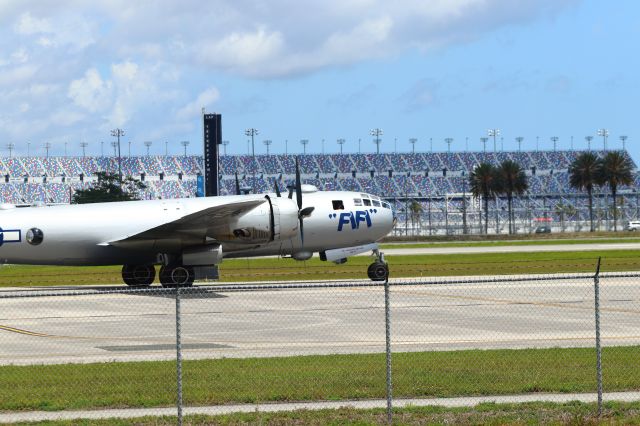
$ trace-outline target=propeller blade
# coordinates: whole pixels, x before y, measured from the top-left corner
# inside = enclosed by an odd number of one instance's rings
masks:
[[[240,186],[239,180],[237,172],[235,174],[235,181],[236,191],[236,195],[241,195]]]
[[[274,179],[274,184],[276,195],[277,197],[281,197],[281,195],[278,183],[276,179]]]
[[[301,246],[304,247],[304,239],[303,222],[303,218],[301,215],[299,218],[300,233],[301,239]]]
[[[301,179],[298,159],[296,156],[296,160],[295,165],[296,165],[295,176],[296,180],[295,184],[296,198],[298,209],[299,210],[303,209],[302,208],[302,198]]]

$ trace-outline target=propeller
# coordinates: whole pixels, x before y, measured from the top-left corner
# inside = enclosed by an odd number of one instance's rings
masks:
[[[281,194],[278,183],[276,179],[274,179],[274,186],[276,194],[276,195],[278,198],[281,197]]]
[[[304,240],[303,219],[311,215],[315,208],[310,206],[303,209],[302,206],[302,196],[301,179],[298,159],[296,156],[295,167],[295,187],[296,199],[298,210],[298,214],[300,231],[302,247],[304,247]]]
[[[236,171],[235,175],[235,179],[236,195],[241,195],[240,185],[238,175]]]

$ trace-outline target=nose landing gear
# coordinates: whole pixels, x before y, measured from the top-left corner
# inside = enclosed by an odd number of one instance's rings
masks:
[[[376,257],[376,259],[373,263],[369,265],[367,272],[368,277],[373,281],[386,281],[389,276],[389,268],[384,258],[384,254],[377,249],[373,249],[373,253]]]

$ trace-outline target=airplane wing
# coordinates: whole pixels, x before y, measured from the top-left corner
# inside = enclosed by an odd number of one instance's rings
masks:
[[[231,218],[244,213],[266,202],[266,199],[253,199],[209,207],[194,213],[188,214],[179,218],[155,227],[133,234],[114,239],[99,245],[126,246],[152,240],[177,240],[198,238],[204,240],[208,237],[212,237],[223,229],[228,229],[228,225]]]

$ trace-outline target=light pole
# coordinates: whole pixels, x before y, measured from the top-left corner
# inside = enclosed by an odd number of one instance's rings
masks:
[[[412,153],[415,153],[415,144],[417,143],[418,139],[416,138],[410,138],[409,141],[412,145]]]
[[[448,152],[450,153],[451,151],[450,149],[451,145],[452,141],[453,143],[453,138],[449,137],[445,138],[445,140],[446,144],[447,142],[448,148]]]
[[[515,138],[517,139],[516,140],[518,144],[518,151],[521,152],[521,146],[522,142],[524,139],[524,137],[520,136],[519,136]]]
[[[228,140],[224,140],[222,141],[223,149],[223,155],[226,156],[227,154],[226,149],[227,151],[227,144],[228,146],[230,142]]]
[[[30,155],[30,147],[31,143],[29,142],[27,142],[27,157],[31,156]]]
[[[585,139],[587,141],[587,145],[588,151],[591,151],[591,141],[593,140],[593,136],[586,136]]]
[[[430,152],[433,153],[433,138],[431,137],[429,138],[430,148]]]
[[[184,157],[188,156],[187,155],[187,148],[190,143],[189,141],[183,140],[185,141],[181,141],[181,145],[183,146],[184,150]],[[226,146],[223,140],[223,144],[225,148],[225,156],[226,154]],[[228,141],[227,142],[228,144]]]
[[[536,151],[539,151],[539,136],[536,136]]]
[[[609,135],[609,133],[608,129],[602,128],[597,130],[597,134],[598,136],[602,136],[603,140],[603,150],[606,151],[607,149],[607,139]]]
[[[117,149],[118,145],[117,141],[113,141],[109,143],[112,146],[114,154],[113,153],[114,158],[117,154]]]
[[[15,147],[15,144],[13,143],[8,143],[6,146],[9,152],[9,158],[13,157],[12,156],[12,152]]]
[[[559,138],[557,136],[553,136],[549,139],[553,142],[553,151],[555,152],[557,148],[557,142]]]
[[[122,178],[121,157],[121,151],[120,138],[125,135],[125,134],[124,130],[117,128],[111,131],[111,136],[117,137],[117,147],[118,163],[118,167],[119,181],[122,186]]]
[[[146,147],[147,158],[150,154],[150,148],[152,144],[152,141],[145,141],[144,144]]]
[[[361,138],[359,138],[358,141],[358,153],[361,153]]]
[[[343,145],[344,145],[346,141],[344,138],[340,138],[336,140],[340,147],[340,154],[344,153],[343,152]]]
[[[269,154],[269,147],[272,143],[272,140],[264,140],[263,142],[266,147],[267,153],[267,157]]]
[[[104,157],[104,141],[101,141],[101,157]]]
[[[383,130],[378,128],[376,128],[370,130],[370,134],[375,137],[374,142],[376,145],[376,153],[379,154],[379,148],[381,141],[380,136],[383,135]]]
[[[82,147],[82,152],[84,158],[86,155],[86,148],[88,145],[88,143],[86,142],[81,142],[80,145],[81,149]]]
[[[623,151],[626,150],[626,141],[628,137],[626,135],[622,135],[619,137],[622,142],[622,147]]]
[[[255,159],[255,154],[254,137],[259,134],[258,130],[254,128],[249,128],[245,130],[245,135],[251,137],[252,157],[254,157]]]
[[[489,137],[493,137],[493,143],[494,153],[497,152],[496,139],[500,134],[500,129],[496,129],[498,128],[494,129],[489,129],[487,130],[487,134]]]
[[[323,139],[325,138],[321,139],[321,152],[324,156],[324,145],[325,139]]]
[[[128,157],[131,157],[131,148],[132,142],[130,141],[128,141]]]
[[[65,140],[64,145],[64,155],[66,158],[67,154],[67,146],[68,144]]]
[[[47,142],[42,146],[45,148],[46,154],[46,158],[48,158],[49,154],[49,150],[52,146],[53,145],[49,142]]]
[[[165,141],[165,157],[169,156],[168,155],[168,141]]]
[[[394,153],[397,153],[397,138],[394,138]]]
[[[288,139],[285,139],[285,155],[288,155]]]
[[[487,153],[486,152],[486,144],[488,140],[488,138],[486,137],[481,137],[480,139],[483,144],[483,152]]]
[[[309,142],[309,140],[307,139],[304,139],[300,140],[300,142],[303,146],[303,154],[306,155],[306,147]]]
[[[467,137],[469,136],[465,137],[465,152],[468,152],[468,143],[469,137]]]

